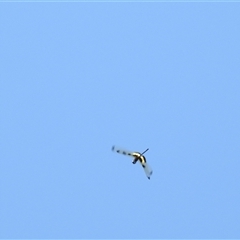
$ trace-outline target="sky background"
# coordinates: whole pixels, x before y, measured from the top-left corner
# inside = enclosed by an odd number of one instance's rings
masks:
[[[225,3],[67,3],[0,3],[0,10],[0,179],[0,238],[240,238],[240,147],[240,5]],[[149,149],[145,156],[153,171],[151,181],[147,179],[140,165],[133,165],[130,158],[112,152],[111,148],[114,144],[133,151],[142,151]]]

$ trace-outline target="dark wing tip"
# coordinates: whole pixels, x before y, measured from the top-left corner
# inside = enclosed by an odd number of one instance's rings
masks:
[[[113,144],[112,149],[113,152],[115,148],[115,147]]]

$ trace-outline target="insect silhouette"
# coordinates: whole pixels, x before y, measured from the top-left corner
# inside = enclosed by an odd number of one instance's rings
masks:
[[[139,162],[142,166],[148,179],[150,179],[151,176],[153,172],[151,168],[147,162],[146,159],[143,154],[147,152],[150,149],[146,149],[143,153],[135,152],[133,152],[122,149],[115,146],[113,146],[112,149],[112,151],[114,151],[120,154],[126,155],[127,156],[134,157],[133,161],[131,162],[134,164],[136,164],[136,162]]]

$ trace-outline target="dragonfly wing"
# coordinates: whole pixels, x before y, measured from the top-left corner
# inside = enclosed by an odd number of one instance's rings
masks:
[[[143,163],[139,163],[141,164],[148,179],[150,179],[151,176],[153,172],[151,168],[147,162]]]
[[[132,154],[133,152],[127,150],[114,146],[112,147],[112,151],[114,151],[120,154],[122,154],[128,156],[134,156]]]

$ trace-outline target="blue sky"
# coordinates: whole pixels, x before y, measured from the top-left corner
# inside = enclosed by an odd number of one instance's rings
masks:
[[[0,53],[1,57],[0,86],[0,216],[0,238],[240,238],[240,180],[239,176],[240,164],[240,63],[240,5],[227,3],[19,3],[0,3]],[[140,165],[133,165],[130,158],[111,152],[113,143],[134,151],[150,150],[145,155],[153,171],[151,181],[147,179]]]

